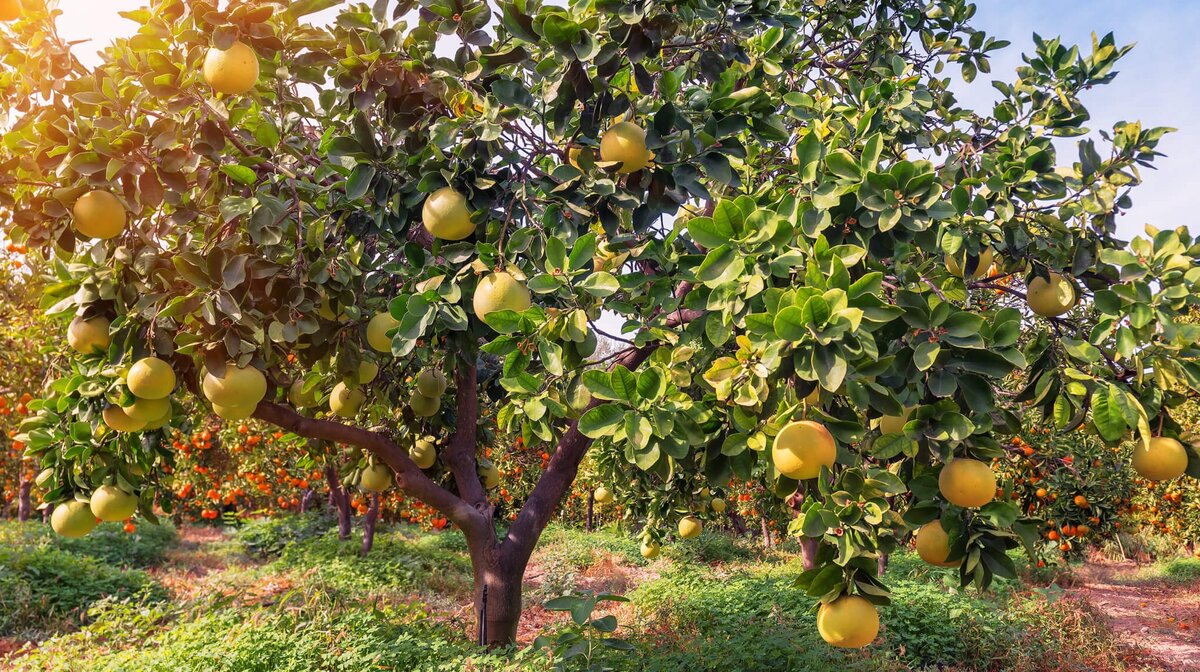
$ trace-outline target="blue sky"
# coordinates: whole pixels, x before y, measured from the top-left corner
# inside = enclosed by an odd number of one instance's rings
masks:
[[[1167,126],[1179,129],[1161,140],[1159,150],[1168,155],[1155,162],[1159,169],[1143,171],[1144,184],[1133,191],[1134,208],[1119,220],[1119,231],[1126,239],[1141,232],[1147,222],[1161,229],[1183,226],[1200,233],[1200,221],[1188,194],[1200,194],[1200,36],[1200,2],[1185,0],[1152,0],[1140,1],[1090,0],[1086,2],[1062,0],[981,0],[973,26],[1013,44],[993,60],[993,73],[980,79],[960,96],[963,103],[982,107],[994,94],[988,83],[993,79],[1011,79],[1012,70],[1021,64],[1020,52],[1032,50],[1032,34],[1036,32],[1044,38],[1061,36],[1065,42],[1090,48],[1091,34],[1114,33],[1117,44],[1137,44],[1118,66],[1119,75],[1108,85],[1091,90],[1082,100],[1092,114],[1091,129],[1110,128],[1117,121],[1141,120],[1144,127]],[[1060,164],[1077,158],[1076,151],[1061,144]]]
[[[1200,16],[1200,3],[1193,0],[979,0],[974,26],[996,37],[1010,40],[1013,44],[993,59],[993,73],[981,76],[973,86],[960,86],[961,100],[970,107],[987,109],[994,92],[990,86],[991,79],[1010,79],[1023,51],[1031,50],[1033,32],[1046,37],[1060,36],[1067,42],[1089,46],[1092,33],[1114,32],[1118,44],[1136,43],[1136,47],[1119,66],[1120,75],[1110,85],[1093,90],[1083,99],[1094,117],[1090,128],[1109,128],[1118,120],[1141,120],[1145,126],[1173,126],[1180,130],[1167,136],[1159,146],[1168,156],[1160,160],[1158,171],[1144,171],[1145,184],[1134,191],[1134,209],[1119,220],[1119,232],[1127,238],[1141,232],[1145,222],[1163,228],[1183,226],[1200,231],[1188,194],[1200,194],[1200,172],[1193,168],[1200,163]],[[129,34],[133,25],[116,14],[145,4],[145,0],[59,0],[64,13],[60,24],[63,34],[70,39],[91,39],[93,44],[80,45],[78,54],[89,57],[116,36]],[[1062,164],[1073,160],[1077,156],[1073,147],[1062,145]]]

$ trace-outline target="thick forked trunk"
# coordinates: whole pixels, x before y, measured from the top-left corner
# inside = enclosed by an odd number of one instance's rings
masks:
[[[381,498],[379,493],[373,493],[370,497],[370,503],[369,508],[364,520],[364,528],[362,546],[362,553],[365,557],[370,551],[373,546],[373,542],[376,528],[380,512]]]
[[[525,563],[505,562],[499,548],[485,554],[480,562],[473,562],[475,587],[474,596],[474,605],[478,620],[477,642],[490,648],[505,646],[515,642],[522,609],[522,583]]]
[[[343,541],[350,539],[351,529],[351,514],[349,496],[342,486],[334,466],[330,465],[325,468],[325,475],[330,491],[329,496],[337,511],[339,534],[339,539]]]
[[[20,522],[25,522],[29,520],[32,513],[31,496],[32,480],[22,477],[19,487],[17,517]]]

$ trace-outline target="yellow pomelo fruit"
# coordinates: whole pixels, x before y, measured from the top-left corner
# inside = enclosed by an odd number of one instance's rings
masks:
[[[879,616],[876,607],[864,598],[852,595],[843,595],[830,603],[821,605],[818,612],[817,621],[818,632],[827,643],[837,648],[860,648],[866,646],[876,639],[879,629]]]
[[[339,417],[350,418],[356,416],[365,400],[365,394],[357,388],[349,387],[343,382],[339,382],[332,390],[329,402],[330,410]]]
[[[379,372],[379,366],[375,362],[363,360],[359,365],[357,375],[358,384],[367,384],[373,381],[377,376]]]
[[[419,468],[423,469],[427,469],[433,466],[437,457],[436,449],[432,441],[425,439],[418,439],[409,453],[410,457]]]
[[[805,420],[790,423],[780,430],[773,442],[772,457],[776,470],[787,477],[799,480],[815,478],[819,475],[822,465],[831,468],[835,462],[837,453],[836,444],[831,434],[821,423]]]
[[[19,0],[0,0],[0,22],[4,22],[13,21],[21,17],[21,5]]]
[[[1140,440],[1134,447],[1132,457],[1132,466],[1137,473],[1144,478],[1154,481],[1168,480],[1176,478],[1184,474],[1188,461],[1187,449],[1177,440],[1167,437],[1153,437],[1147,448]]]
[[[305,392],[305,382],[303,378],[298,378],[290,385],[288,393],[288,398],[294,407],[299,408],[310,408],[319,404],[321,398],[316,387]]]
[[[51,516],[51,525],[53,530],[61,536],[68,538],[80,538],[86,535],[97,526],[97,521],[88,503],[74,500],[57,505]]]
[[[641,555],[648,560],[653,559],[659,555],[660,551],[660,545],[657,541],[651,540],[646,540],[641,543],[640,549]]]
[[[91,354],[106,351],[112,341],[109,333],[110,321],[104,317],[96,317],[86,320],[77,317],[69,324],[67,338],[69,346],[81,354]]]
[[[567,149],[568,164],[578,169],[583,170],[582,161],[589,159],[593,164],[595,160],[594,149],[590,147],[576,146],[572,146]]]
[[[252,366],[239,367],[233,362],[227,362],[222,376],[216,376],[211,372],[207,372],[202,382],[202,389],[206,398],[215,406],[221,406],[227,408],[255,408],[265,397],[267,389],[267,382],[263,373]]]
[[[948,562],[946,560],[950,553],[949,536],[942,527],[940,519],[921,526],[916,534],[916,549],[920,557],[927,563],[941,567],[953,567],[961,564],[962,558]]]
[[[981,251],[973,264],[971,264],[971,259],[962,251],[955,255],[945,254],[945,263],[947,268],[952,275],[969,280],[974,280],[984,276],[993,263],[995,255],[994,250],[988,245]],[[967,261],[969,276],[964,276],[964,269],[960,261],[960,256]]]
[[[126,382],[131,392],[140,399],[154,400],[169,397],[176,384],[176,375],[170,365],[165,361],[155,357],[148,357],[140,360],[131,367],[128,373]]]
[[[477,317],[482,320],[490,313],[502,310],[524,311],[531,306],[531,295],[526,286],[507,272],[496,272],[480,278],[473,297],[473,307]]]
[[[215,47],[208,49],[203,68],[203,76],[215,92],[231,95],[240,95],[253,89],[259,78],[260,73],[258,57],[252,48],[240,41],[235,41],[228,50],[220,50]]]
[[[621,162],[618,173],[631,173],[642,169],[650,162],[651,156],[646,145],[646,134],[642,128],[631,122],[620,122],[611,126],[601,138],[600,152],[601,160],[607,162]]]
[[[943,467],[939,476],[939,489],[944,498],[956,505],[967,508],[983,506],[994,499],[996,492],[996,478],[990,467],[982,461],[966,458],[955,458]]]
[[[75,230],[82,235],[94,239],[111,239],[121,234],[126,224],[127,218],[126,209],[114,195],[106,191],[95,190],[81,196],[73,207],[73,218]]]
[[[439,370],[426,368],[419,373],[416,380],[416,386],[418,391],[423,395],[427,397],[434,398],[441,397],[447,388],[447,382],[443,373]]]
[[[499,485],[501,476],[499,471],[490,460],[483,458],[479,458],[477,465],[477,473],[486,489],[493,489]]]
[[[359,484],[364,489],[373,492],[383,492],[392,486],[392,473],[390,468],[385,465],[379,464],[371,464],[362,471]]]
[[[443,240],[456,241],[465,239],[474,233],[475,225],[471,220],[471,213],[465,195],[448,186],[434,191],[425,201],[422,211],[422,219],[424,227],[433,237]]]
[[[167,410],[163,415],[148,422],[144,428],[147,431],[160,429],[168,425],[173,418],[173,412],[168,400]]]
[[[697,537],[701,533],[703,525],[701,521],[694,515],[689,515],[680,519],[677,526],[679,536],[683,539],[689,539]]]
[[[121,407],[117,406],[110,406],[103,411],[102,415],[104,423],[111,429],[117,432],[125,433],[142,431],[146,424],[144,421],[136,420],[129,417]]]
[[[113,485],[105,485],[94,491],[90,500],[91,513],[102,521],[111,522],[122,521],[132,516],[137,511],[138,501],[135,495],[127,493]]]
[[[600,503],[608,503],[613,501],[614,495],[611,490],[604,486],[600,486],[595,489],[593,494],[595,502]]]
[[[430,417],[437,413],[440,408],[441,401],[439,397],[426,397],[418,392],[413,394],[410,400],[410,407],[416,416],[423,417]]]
[[[897,416],[885,415],[880,418],[878,425],[881,434],[898,434],[903,433],[904,427],[914,409],[913,407],[906,407],[901,415]]]
[[[239,406],[224,406],[213,403],[213,412],[219,417],[225,420],[234,421],[250,418],[255,412],[257,405]]]
[[[171,402],[169,398],[153,399],[145,399],[139,398],[131,405],[121,409],[130,419],[148,424],[169,415],[171,411]]]
[[[725,512],[727,507],[726,501],[722,498],[714,498],[711,502],[711,506],[714,513],[720,514]]]
[[[1027,302],[1033,313],[1044,317],[1053,317],[1061,315],[1067,312],[1075,305],[1076,297],[1074,285],[1060,274],[1051,272],[1049,281],[1041,277],[1035,277],[1027,286]]]
[[[391,353],[392,349],[392,339],[386,333],[399,326],[399,322],[393,318],[389,312],[381,312],[372,317],[368,324],[366,336],[369,346],[378,352]]]

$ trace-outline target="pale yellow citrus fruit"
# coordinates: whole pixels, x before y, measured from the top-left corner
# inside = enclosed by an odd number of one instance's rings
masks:
[[[792,422],[782,428],[775,438],[772,447],[772,458],[776,470],[787,477],[799,480],[815,478],[819,475],[822,466],[832,468],[836,460],[837,452],[835,441],[825,426],[814,421],[804,420]]]
[[[51,516],[51,527],[59,535],[68,538],[80,538],[86,535],[97,526],[97,521],[88,503],[74,500],[57,505]]]
[[[110,522],[122,521],[132,516],[137,510],[138,501],[136,496],[126,492],[113,485],[104,485],[94,491],[90,500],[90,506],[92,514],[101,521]]]
[[[996,492],[996,482],[995,475],[989,466],[981,461],[968,458],[955,458],[943,467],[939,476],[939,489],[944,498],[956,505],[967,508],[983,506],[994,499]]]
[[[1167,437],[1153,437],[1149,443],[1148,447],[1141,442],[1137,442],[1133,450],[1132,465],[1135,471],[1144,478],[1154,481],[1168,480],[1176,478],[1184,474],[1187,466],[1188,460],[1187,450],[1178,440]]]
[[[67,335],[68,343],[73,349],[82,354],[91,354],[106,351],[112,341],[109,331],[110,323],[107,318],[100,316],[85,320],[78,317],[73,319],[69,326]]]
[[[941,567],[953,567],[959,565],[963,559],[947,562],[950,553],[949,536],[943,528],[940,520],[936,520],[922,526],[916,533],[916,549],[920,557],[927,563]]]
[[[215,92],[231,95],[241,95],[253,89],[259,78],[260,72],[258,57],[252,48],[240,41],[235,41],[228,50],[221,50],[215,47],[208,49],[203,68],[203,76]]]
[[[601,160],[607,162],[620,162],[617,173],[631,173],[642,169],[651,161],[651,155],[647,148],[645,130],[633,123],[625,121],[612,125],[601,138],[600,152]]]
[[[829,603],[821,605],[818,612],[817,621],[818,632],[827,643],[837,648],[860,648],[866,646],[876,639],[879,629],[879,616],[876,607],[864,598],[854,595],[844,595]]]
[[[422,219],[424,227],[433,237],[443,240],[456,241],[465,239],[474,233],[475,225],[471,220],[471,213],[465,196],[453,188],[448,186],[434,191],[425,201],[422,211]]]
[[[75,230],[82,235],[94,239],[111,239],[121,234],[126,224],[127,214],[125,207],[114,195],[107,191],[95,190],[81,196],[73,206],[73,219]]]
[[[1027,288],[1027,302],[1032,312],[1043,317],[1055,317],[1066,313],[1075,305],[1076,297],[1074,285],[1060,274],[1051,272],[1049,281],[1039,276],[1030,281]]]
[[[680,519],[677,527],[680,538],[685,539],[691,539],[696,537],[701,533],[703,526],[702,522],[695,515],[689,515]]]
[[[479,280],[473,298],[473,307],[477,317],[482,320],[490,313],[502,310],[524,311],[531,306],[531,295],[526,286],[507,272],[496,272],[485,276]]]
[[[392,486],[392,472],[390,468],[385,465],[379,464],[371,464],[363,470],[359,484],[364,489],[373,492],[383,492]]]
[[[233,362],[227,362],[223,374],[219,376],[207,371],[202,382],[202,389],[206,398],[214,405],[229,408],[254,408],[264,399],[267,389],[267,382],[263,373],[252,366],[239,367]]]
[[[386,353],[392,353],[392,339],[386,333],[399,326],[399,322],[393,318],[389,312],[381,312],[372,317],[367,326],[366,336],[368,344],[371,348],[379,352]]]

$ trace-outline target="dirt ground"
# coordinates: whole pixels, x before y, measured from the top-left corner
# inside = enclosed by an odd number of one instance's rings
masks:
[[[1107,620],[1113,629],[1124,642],[1148,651],[1155,659],[1143,661],[1147,669],[1155,670],[1200,672],[1200,586],[1177,586],[1159,582],[1148,582],[1137,578],[1139,567],[1131,561],[1118,563],[1086,564],[1076,571],[1079,583],[1068,591],[1090,602]]]

